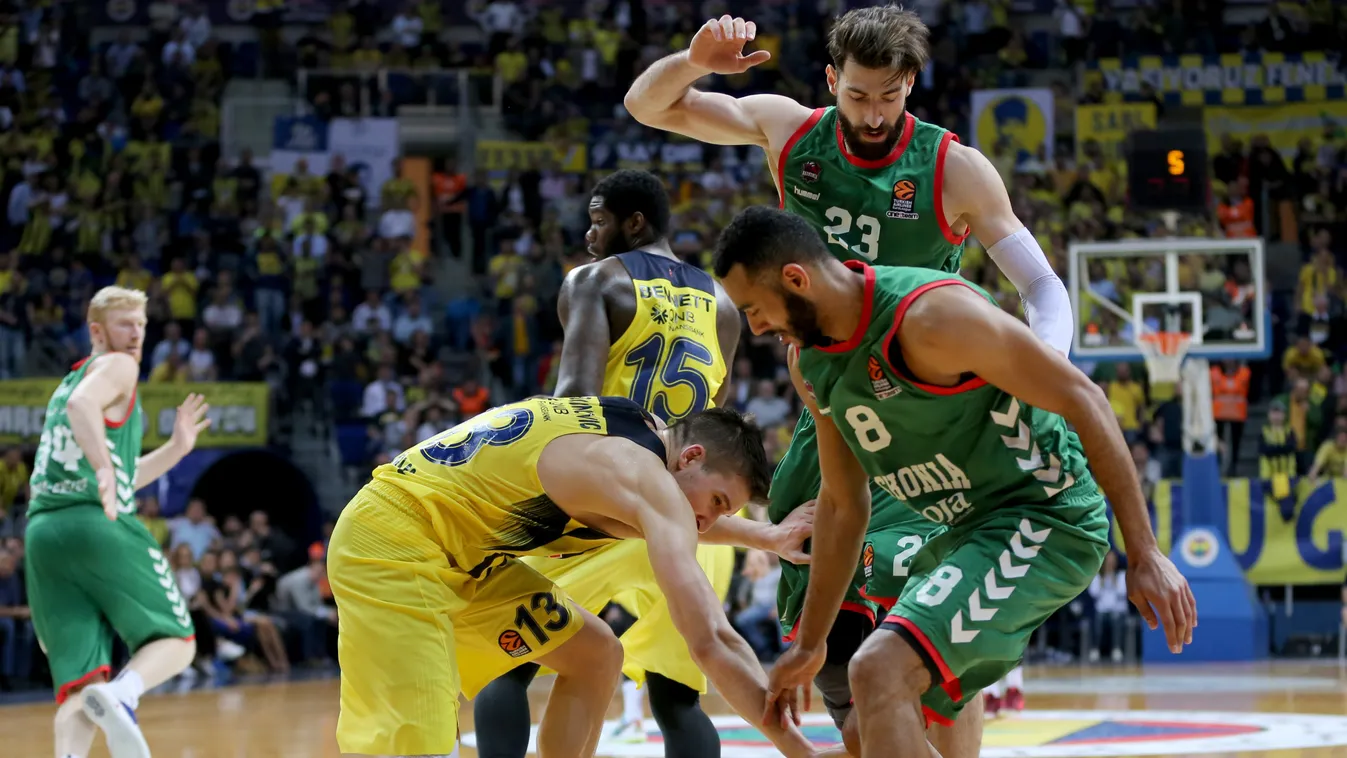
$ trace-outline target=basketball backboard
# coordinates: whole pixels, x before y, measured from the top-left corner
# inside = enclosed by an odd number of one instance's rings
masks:
[[[1068,285],[1076,317],[1076,331],[1071,357],[1078,362],[1140,361],[1143,355],[1137,343],[1138,331],[1181,331],[1193,335],[1188,355],[1208,359],[1260,359],[1270,355],[1270,322],[1265,289],[1264,247],[1261,239],[1166,238],[1071,244]]]

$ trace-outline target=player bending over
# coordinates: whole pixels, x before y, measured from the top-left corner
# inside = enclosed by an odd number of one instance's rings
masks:
[[[759,720],[767,706],[766,678],[749,647],[731,627],[696,557],[698,534],[766,492],[770,475],[759,428],[736,413],[715,408],[665,427],[632,400],[618,397],[534,398],[492,410],[421,443],[379,468],[342,513],[329,544],[329,577],[340,611],[339,661],[343,671],[337,741],[344,755],[443,756],[455,749],[459,695],[471,697],[499,675],[534,660],[558,673],[538,733],[539,756],[592,756],[622,668],[622,649],[608,626],[519,558],[528,555],[578,555],[620,539],[646,539],[648,558],[676,630],[686,642],[692,658],[741,717]],[[810,756],[813,750],[784,713],[762,730],[786,756]]]
[[[98,727],[104,732],[112,758],[149,758],[150,752],[135,715],[140,695],[185,670],[195,658],[194,627],[168,561],[145,526],[136,517],[135,492],[158,479],[193,449],[199,433],[209,425],[205,401],[193,393],[180,405],[169,442],[142,456],[143,416],[136,390],[146,325],[145,293],[107,286],[92,297],[87,315],[93,352],[66,376],[50,399],[30,481],[32,495],[26,538],[26,585],[37,639],[48,657],[59,703],[55,719],[55,758],[86,758]],[[133,657],[115,680],[108,682],[114,633],[128,645]]]
[[[616,395],[629,397],[667,423],[726,401],[731,385],[726,379],[741,332],[740,316],[723,290],[705,271],[677,259],[666,240],[670,215],[667,192],[659,178],[647,172],[621,170],[595,185],[589,207],[588,252],[596,261],[572,270],[562,287],[557,312],[566,331],[556,391],[557,396]],[[699,703],[707,683],[674,627],[642,541],[622,541],[579,556],[564,559],[528,558],[524,561],[561,587],[585,609],[596,614],[611,601],[617,601],[639,618],[620,638],[624,648],[623,723],[609,739],[643,742],[642,705],[637,683],[645,681],[667,758],[716,758],[720,753],[719,734]],[[523,665],[488,685],[473,702],[478,754],[482,758],[525,758],[531,721],[527,689],[541,667],[536,663]],[[801,561],[800,545],[808,535],[810,511],[775,526],[737,518],[722,519],[700,539],[744,544]],[[702,544],[696,553],[720,600],[727,594],[734,565],[733,547]]]
[[[1130,597],[1153,628],[1159,619],[1175,654],[1191,639],[1196,604],[1185,579],[1156,546],[1135,471],[1107,400],[1089,379],[980,290],[957,276],[929,270],[838,262],[806,221],[775,209],[749,208],[722,233],[715,255],[715,270],[755,334],[776,333],[792,347],[791,374],[817,424],[823,482],[818,512],[834,511],[833,531],[818,528],[813,543],[814,565],[854,565],[860,556],[870,509],[870,480],[932,522],[944,526],[914,555],[897,603],[849,664],[863,755],[929,754],[924,729],[936,717],[949,718],[1019,663],[1031,634],[1047,617],[1085,590],[1108,549],[1107,493],[1136,564],[1129,572]],[[799,640],[771,671],[773,696],[792,703],[797,687],[808,686],[825,661],[825,649]],[[849,577],[814,572],[807,591],[801,627],[828,628],[842,603]],[[883,593],[882,574],[866,586]]]

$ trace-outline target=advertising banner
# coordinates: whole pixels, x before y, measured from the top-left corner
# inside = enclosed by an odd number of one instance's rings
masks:
[[[1086,141],[1093,140],[1099,144],[1104,156],[1109,159],[1123,159],[1126,136],[1133,131],[1155,129],[1157,124],[1157,113],[1154,103],[1117,103],[1077,106],[1075,120],[1076,157],[1079,161],[1085,157],[1083,151]]]
[[[177,408],[191,392],[202,393],[210,407],[211,426],[198,437],[197,447],[250,447],[266,445],[269,415],[269,386],[260,383],[243,383],[141,384],[138,391],[145,422],[144,448],[148,450],[163,444],[171,436]],[[0,444],[36,444],[40,436],[48,402],[61,379],[53,378],[0,381]]]
[[[1169,105],[1259,105],[1289,102],[1314,102],[1345,99],[1347,79],[1343,62],[1339,57],[1311,51],[1299,53],[1254,53],[1218,55],[1140,56],[1101,59],[1084,70],[1086,83],[1101,78],[1107,91],[1129,96],[1141,95],[1141,83],[1148,83]]]

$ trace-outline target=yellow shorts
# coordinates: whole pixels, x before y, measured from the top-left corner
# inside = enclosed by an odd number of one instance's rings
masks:
[[[625,656],[623,674],[643,685],[646,672],[653,672],[704,693],[707,689],[707,678],[693,662],[686,644],[674,627],[667,603],[656,582],[643,540],[624,540],[583,555],[562,559],[528,557],[522,560],[560,587],[591,613],[597,613],[610,602],[619,603],[639,619],[621,638]],[[734,569],[735,552],[732,546],[703,545],[698,548],[698,560],[722,602],[728,593]]]
[[[470,699],[490,681],[519,665],[554,651],[584,625],[576,604],[542,575],[513,558],[478,580],[453,565],[412,497],[390,485],[374,482],[362,489],[342,512],[331,539],[327,560],[329,579],[339,614],[339,660],[342,671],[337,741],[342,753],[374,755],[445,755],[456,747],[459,694]]]

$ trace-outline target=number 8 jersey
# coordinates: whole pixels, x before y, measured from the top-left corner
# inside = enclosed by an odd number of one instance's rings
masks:
[[[846,265],[864,273],[865,281],[863,312],[856,331],[846,343],[801,351],[800,371],[813,390],[821,413],[830,417],[872,483],[933,523],[954,527],[973,526],[1003,506],[1039,505],[1094,507],[1102,503],[1076,434],[1069,431],[1063,417],[1027,405],[974,375],[965,376],[957,386],[928,385],[910,376],[896,338],[907,308],[927,291],[946,286],[966,286],[991,301],[985,292],[955,275],[925,269],[869,266],[853,261]]]
[[[860,260],[877,265],[921,267],[957,273],[967,234],[956,237],[946,220],[942,203],[944,161],[950,142],[958,139],[952,132],[905,113],[902,134],[890,153],[879,160],[865,160],[849,154],[844,144],[839,116],[835,107],[816,109],[787,142],[775,166],[781,208],[804,218],[820,230],[833,255],[842,260]]]
[[[668,423],[708,408],[728,374],[719,345],[717,327],[717,298],[712,276],[693,265],[639,250],[617,255],[632,279],[637,307],[627,330],[610,346],[602,391],[605,396],[625,396]]]
[[[666,448],[653,428],[654,420],[644,409],[621,397],[579,397],[557,398],[540,396],[492,409],[424,441],[374,470],[372,488],[392,486],[412,496],[424,512],[411,515],[428,517],[437,538],[456,566],[477,578],[504,556],[580,554],[612,542],[614,538],[573,519],[547,496],[537,474],[537,461],[549,443],[570,434],[594,434],[626,437],[664,459]],[[405,502],[407,498],[391,498],[389,502]]]

